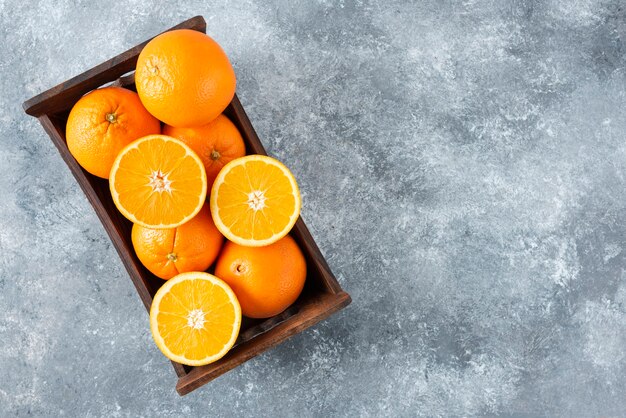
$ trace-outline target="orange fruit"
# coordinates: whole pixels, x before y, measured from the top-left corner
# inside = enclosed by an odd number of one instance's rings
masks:
[[[144,48],[138,58],[135,75],[136,88],[143,104],[155,117],[171,126],[182,127],[203,126],[221,114],[231,101],[235,92],[236,80],[234,71],[225,53],[215,41],[205,34],[194,30],[181,29],[164,33],[151,40]]]
[[[195,128],[178,128],[167,125],[164,126],[163,133],[181,140],[191,147],[198,155],[204,163],[207,176],[207,181],[209,188],[212,184],[223,166],[234,159],[245,155],[245,147],[243,139],[237,128],[227,117],[222,114],[212,121],[203,126]]]
[[[211,363],[223,357],[236,342],[241,323],[241,308],[234,293],[228,285],[213,275],[202,272],[189,272],[180,274],[166,282],[155,294],[150,311],[150,328],[156,344],[163,354],[172,361],[191,366],[199,366]]]
[[[189,147],[179,140],[163,135],[149,135],[131,143],[120,152],[113,164],[109,180],[113,202],[121,213],[132,222],[148,228],[175,228],[192,219],[201,209],[205,201],[207,190],[206,173],[201,160]]]
[[[220,171],[212,187],[210,199],[211,211],[215,224],[222,234],[231,241],[246,246],[262,246],[272,244],[287,235],[295,223],[300,213],[301,201],[299,190],[294,176],[282,163],[270,157],[259,155],[249,155],[230,162]]]
[[[70,112],[66,127],[66,138],[69,151],[83,168],[90,173],[99,177],[108,178],[113,163],[119,152],[127,145],[137,139],[146,135],[160,133],[160,122],[145,109],[135,92],[119,87],[108,87],[94,90],[79,99]]]
[[[153,229],[134,224],[131,235],[134,248],[139,259],[146,268],[158,277],[167,280],[180,273],[192,271],[204,271],[215,261],[223,241],[223,237],[214,225],[207,203],[198,214],[189,221],[176,228],[168,229]]]
[[[238,299],[244,315],[253,318],[266,318],[279,314],[296,301],[304,286],[306,275],[306,261],[296,242],[289,235],[266,247],[246,247],[230,242],[226,243],[218,259],[215,271],[215,275],[222,279],[231,287]]]

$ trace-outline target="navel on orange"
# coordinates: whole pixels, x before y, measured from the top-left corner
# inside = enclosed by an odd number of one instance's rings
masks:
[[[193,150],[179,140],[163,135],[149,135],[130,144],[123,149],[114,162],[109,179],[112,198],[119,211],[132,222],[148,228],[175,228],[192,219],[201,209],[206,199],[207,187],[206,173],[202,162]]]
[[[69,151],[83,168],[90,173],[102,178],[108,178],[114,161],[118,154],[126,145],[143,136],[160,133],[160,122],[146,110],[135,92],[119,87],[107,87],[94,90],[81,98],[73,107],[68,117],[66,128],[66,138]]]
[[[179,139],[191,147],[203,161],[207,175],[207,181],[210,188],[218,174],[224,165],[236,158],[245,156],[245,145],[242,136],[237,128],[225,115],[221,114],[216,119],[205,125],[194,128],[179,128],[165,125],[163,129],[163,134]]]
[[[300,213],[301,201],[299,190],[294,176],[282,163],[270,157],[261,155],[249,155],[229,162],[219,173],[213,185],[210,198],[211,212],[217,227],[227,239],[241,245],[258,247],[272,244],[287,235],[295,223]]]
[[[207,203],[195,217],[177,228],[163,229],[147,228],[137,224],[133,225],[131,237],[134,249],[141,263],[151,272],[161,279],[167,280],[180,273],[192,271],[204,271],[215,261],[223,242],[223,237],[214,224]]]
[[[237,338],[241,323],[241,309],[235,294],[225,282],[210,274],[201,272],[190,272],[180,274],[166,282],[156,293],[150,311],[150,326],[155,343],[165,356],[173,361],[190,366],[206,365],[222,358],[234,344]]]

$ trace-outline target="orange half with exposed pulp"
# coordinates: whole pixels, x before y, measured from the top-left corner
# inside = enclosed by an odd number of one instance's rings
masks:
[[[207,179],[203,163],[193,150],[179,140],[163,135],[149,135],[132,142],[121,151],[114,162],[109,178],[111,192],[114,203],[121,213],[132,222],[148,228],[175,228],[192,219],[201,209],[206,199],[207,187]]]
[[[213,275],[202,272],[191,272],[180,274],[166,282],[156,293],[150,309],[150,326],[155,343],[165,356],[173,361],[190,366],[199,366],[208,364],[220,359],[232,348],[238,336],[242,315],[239,303],[231,288],[223,281]]]
[[[271,157],[260,155],[250,155],[233,160],[225,165],[216,178],[212,188],[210,199],[211,212],[216,226],[227,239],[241,245],[256,247],[270,245],[287,235],[294,225],[300,213],[301,199],[297,183],[292,173],[282,163]]]

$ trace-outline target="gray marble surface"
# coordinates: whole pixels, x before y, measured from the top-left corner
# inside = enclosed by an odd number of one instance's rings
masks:
[[[156,6],[144,1],[109,2],[0,0],[0,168],[0,416],[163,417],[194,416],[626,416],[626,7],[621,0],[529,1],[502,0],[350,2],[247,2],[165,1]],[[238,93],[268,151],[286,163],[298,178],[304,199],[303,216],[342,285],[354,297],[351,307],[182,399],[174,392],[174,371],[152,342],[146,313],[116,253],[87,200],[37,121],[23,114],[20,102],[197,13],[206,17],[209,32],[228,52],[238,75]]]

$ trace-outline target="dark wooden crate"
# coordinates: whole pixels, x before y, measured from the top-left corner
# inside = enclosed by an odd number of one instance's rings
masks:
[[[26,101],[23,106],[26,113],[37,118],[54,143],[95,210],[129,274],[145,307],[149,310],[154,294],[164,282],[145,269],[134,253],[131,240],[131,223],[118,212],[112,201],[107,180],[93,176],[80,167],[67,148],[65,137],[66,120],[70,110],[80,97],[92,90],[110,83],[134,89],[133,72],[139,55],[148,40],[111,59]],[[292,336],[317,323],[351,303],[350,296],[342,290],[303,221],[300,217],[291,233],[300,246],[307,260],[307,276],[304,290],[294,305],[275,317],[263,320],[244,318],[238,340],[232,350],[217,362],[202,367],[191,367],[172,362],[178,377],[176,389],[180,395],[184,395]],[[267,154],[253,128],[236,94],[225,113],[239,129],[245,141],[247,154]],[[170,29],[186,28],[206,32],[206,23],[202,16],[196,16]]]

